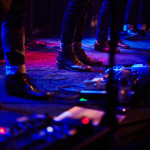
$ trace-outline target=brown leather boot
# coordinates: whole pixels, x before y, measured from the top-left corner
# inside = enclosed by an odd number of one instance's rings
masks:
[[[78,59],[83,63],[87,65],[94,66],[101,66],[103,64],[102,60],[95,60],[90,57],[85,53],[84,49],[81,49],[75,48],[75,52]]]
[[[90,66],[84,64],[76,57],[74,52],[72,48],[72,50],[64,50],[64,51],[60,49],[58,52],[57,57],[56,65],[60,68],[62,68],[73,71],[84,71],[88,72],[86,71],[90,71],[92,70]]]
[[[130,47],[130,46],[124,43],[119,39],[117,45],[117,46],[122,48],[129,49]]]

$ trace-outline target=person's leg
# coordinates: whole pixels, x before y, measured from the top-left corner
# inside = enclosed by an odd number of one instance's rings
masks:
[[[23,0],[13,0],[9,10],[7,14],[5,16],[2,23],[2,31],[1,36],[2,46],[4,51],[6,68],[6,88],[7,94],[11,95],[22,96],[28,96],[28,98],[45,98],[47,99],[49,97],[49,93],[44,93],[39,91],[32,85],[28,79],[26,74],[25,61],[25,52],[24,48],[25,40],[25,29],[24,25],[25,5],[25,1]]]
[[[121,20],[119,21],[121,21],[120,26],[120,31],[123,31],[124,22],[125,18],[126,11],[128,0],[122,0],[121,4],[120,8],[121,6],[121,14],[120,12],[121,18],[120,16]]]
[[[96,36],[96,40],[101,43],[107,41],[108,31],[110,18],[111,16],[111,1],[109,0],[104,0],[101,7],[99,14],[97,28]]]
[[[136,30],[137,26],[136,28],[137,25],[138,15],[137,16],[139,5],[139,0],[128,0],[128,2],[126,8],[125,16],[124,21],[124,29],[123,29],[127,34],[129,38],[135,37],[138,36],[136,32],[137,28]]]
[[[88,7],[90,2],[92,1],[90,0],[70,0],[69,5],[68,3],[68,7],[65,13],[62,26],[61,39],[61,43],[69,44],[73,43],[76,37],[76,29],[80,21],[81,24],[81,20],[83,25],[81,25],[82,30],[81,28],[80,30],[82,33],[80,33],[80,38],[83,38],[82,37],[83,31],[83,27],[85,23],[85,16],[87,11],[87,7]],[[81,40],[83,39],[81,39],[79,39]]]
[[[109,0],[104,0],[101,7],[99,14],[98,21],[96,36],[96,41],[94,47],[94,48],[96,51],[105,52],[109,53],[110,51],[108,40],[108,32],[111,19],[112,12],[111,11],[112,4],[111,2],[113,1]],[[121,51],[117,49],[116,48],[115,53],[119,53]],[[116,9],[118,12],[119,7],[117,6],[120,4],[116,5]],[[117,26],[117,23],[116,24]]]
[[[128,0],[122,0],[120,6],[118,7],[122,8],[120,10],[120,19],[119,32],[120,33],[123,31],[123,27],[125,14],[126,7]],[[123,48],[127,49],[131,47],[130,46],[123,42],[122,43],[121,36],[122,35],[121,33],[118,38],[118,41],[117,46]]]
[[[24,48],[25,36],[25,29],[20,19],[21,18],[15,18],[13,21],[13,17],[9,16],[10,17],[6,18],[2,24],[2,31],[1,35],[2,39],[2,44],[4,51],[6,63],[6,75],[12,75],[18,73],[26,74],[25,63],[25,55],[24,57],[25,52]],[[12,19],[9,19],[10,18]]]
[[[1,25],[2,21],[8,12],[11,6],[12,0],[6,0],[8,1],[4,0],[0,0],[0,60],[3,60],[4,58],[4,53],[2,48],[1,37]]]
[[[139,5],[139,0],[128,0],[127,6],[126,7],[126,11],[124,21],[124,25],[127,26],[127,29],[135,30],[135,26],[137,23],[138,14],[137,16]]]
[[[149,8],[148,6],[148,8],[149,12],[148,10],[148,19],[147,28],[149,34],[150,32],[150,18],[149,20],[150,16],[150,0],[148,3]]]
[[[84,29],[86,21],[87,15],[87,13],[88,9],[92,2],[92,0],[90,0],[87,6],[85,11],[80,18],[80,19],[77,25],[75,34],[74,38],[74,42],[73,44],[74,46],[74,50],[77,58],[83,63],[87,65],[94,66],[100,66],[102,65],[102,61],[100,60],[95,60],[91,58],[87,55],[86,54],[84,50],[83,48],[82,50],[82,42]]]
[[[2,48],[1,39],[1,35],[0,37],[0,61],[3,61],[4,59],[4,53]],[[1,34],[1,22],[0,24],[0,36]]]
[[[140,0],[139,10],[138,21],[138,34],[141,36],[147,36],[147,30],[146,32],[147,27],[148,19],[149,3],[149,0]]]
[[[87,7],[90,0],[70,0],[68,7],[64,16],[62,27],[61,37],[61,41],[60,50],[58,51],[57,60],[56,62],[57,66],[63,68],[75,71],[90,71],[91,69],[91,67],[86,65],[79,61],[75,55],[73,45],[73,43],[75,39],[76,29],[79,22],[83,14],[85,14],[86,8]]]

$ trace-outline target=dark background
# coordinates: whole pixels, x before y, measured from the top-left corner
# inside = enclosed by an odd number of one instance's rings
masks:
[[[48,32],[49,37],[51,35],[59,35],[61,34],[61,30],[63,18],[69,2],[69,0],[27,0],[27,5],[26,26],[27,36],[32,36],[43,33],[45,36]],[[85,33],[90,33],[90,35],[94,35],[96,34],[97,22],[99,11],[101,7],[103,0],[93,0],[93,2],[89,9],[86,24],[85,29]],[[128,0],[122,0],[122,7],[122,12],[120,12],[122,20],[122,24],[123,26],[124,18],[125,8],[127,1]],[[91,24],[93,20],[94,17],[95,25],[96,26],[91,26]]]
[[[69,0],[41,0],[28,0],[27,3],[26,27],[27,35],[30,36],[31,36],[44,33],[60,34],[61,32],[61,28],[63,19]],[[88,14],[87,21],[85,29],[85,31],[93,31],[91,28],[91,23],[91,22],[93,18],[97,21],[98,14],[101,6],[102,1],[98,0],[94,0],[93,3],[89,9]],[[96,25],[94,27],[93,26],[95,32],[96,30]]]

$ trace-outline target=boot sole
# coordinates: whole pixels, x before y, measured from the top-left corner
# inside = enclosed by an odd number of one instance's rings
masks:
[[[99,48],[95,48],[94,47],[95,51],[106,53],[110,53],[110,51],[100,50]],[[119,52],[121,51],[116,52],[115,50],[115,54],[121,53]]]
[[[60,62],[56,61],[56,64],[58,68],[62,69],[66,69],[70,71],[72,71],[79,72],[79,71],[83,72],[87,72],[91,71],[91,69],[83,70],[76,69],[72,69],[59,63]]]
[[[7,95],[10,96],[20,97],[25,98],[27,96],[25,94],[21,93],[20,93],[17,91],[8,91],[6,90]]]
[[[6,92],[8,96],[12,96],[21,98],[25,98],[35,100],[45,100],[46,101],[51,99],[51,97],[47,95],[48,96],[40,96],[28,95],[24,93],[20,93],[17,91],[7,91],[6,89]]]

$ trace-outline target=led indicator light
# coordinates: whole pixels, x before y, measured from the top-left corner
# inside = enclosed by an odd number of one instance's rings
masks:
[[[6,129],[2,127],[0,127],[0,134],[5,134],[6,133]]]
[[[88,122],[90,122],[88,118],[84,117],[82,120],[82,123],[86,125],[90,123]]]
[[[48,128],[47,126],[47,132],[53,132],[55,130],[53,128],[49,126]]]
[[[80,101],[83,102],[87,102],[87,99],[84,98],[80,98]]]

